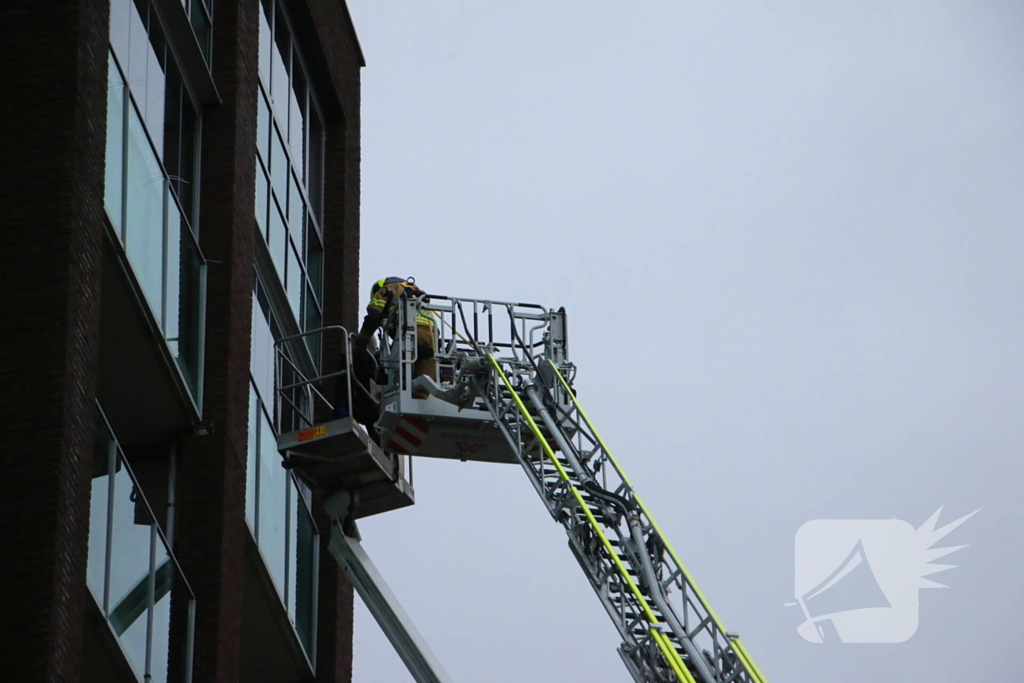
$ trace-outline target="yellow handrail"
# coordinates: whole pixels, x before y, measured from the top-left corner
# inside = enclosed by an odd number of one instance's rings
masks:
[[[694,679],[680,657],[678,652],[673,648],[664,634],[652,629],[651,634],[657,644],[676,675],[680,680],[689,683],[695,683]]]
[[[593,530],[599,538],[629,589],[641,606],[649,622],[654,626],[660,625],[658,620],[626,569],[621,560],[615,552],[608,538],[585,502],[580,492],[571,482],[568,474],[555,455],[553,450],[500,366],[493,354],[488,354],[488,359],[508,390],[519,411],[547,456],[556,468],[560,476],[569,486],[570,490],[587,518]],[[681,683],[695,683],[684,666],[677,665],[674,659],[680,659],[663,634],[652,628],[651,633],[659,648]]]
[[[723,634],[727,633],[711,606],[692,579],[688,571],[672,547],[629,480],[626,474],[612,454],[577,399],[575,394],[554,362],[549,360],[551,366],[579,413],[586,423],[619,475],[629,488],[641,509],[657,533],[676,564],[686,577],[690,586],[707,611],[709,615]],[[746,666],[747,670],[755,677],[758,683],[768,683],[739,640],[730,641],[735,644],[734,650]]]

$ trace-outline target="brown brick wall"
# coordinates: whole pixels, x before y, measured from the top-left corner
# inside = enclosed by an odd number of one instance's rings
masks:
[[[359,266],[360,71],[362,60],[345,3],[334,0],[309,0],[308,5],[335,91],[340,110],[326,120],[324,212],[325,248],[325,324],[341,324],[353,331],[359,323],[361,307],[365,304],[358,289]],[[349,682],[352,675],[352,644],[353,590],[327,550],[329,527],[326,515],[317,509],[317,521],[322,538],[317,681],[326,682]],[[324,359],[333,368],[341,351],[339,338],[326,347]]]
[[[6,680],[76,681],[83,630],[89,503],[89,471],[93,431],[103,220],[103,175],[107,82],[108,0],[41,0],[0,4],[0,24],[8,29],[0,51],[0,144],[0,311],[0,375],[2,395],[0,506],[5,521],[0,536],[0,585],[8,587],[0,600],[0,659]],[[198,600],[194,681],[236,681],[240,670],[249,350],[252,284],[258,17],[256,0],[217,0],[214,24],[214,78],[223,102],[204,109],[200,201],[200,246],[209,262],[203,418],[213,426],[213,435],[184,439],[181,451],[176,552]],[[343,1],[310,0],[306,8],[317,29],[305,38],[318,39],[337,93],[318,93],[341,106],[326,107],[325,259],[325,323],[354,325],[358,314],[359,54]],[[320,515],[324,542],[321,568],[318,681],[351,681],[352,591],[326,551],[327,526]]]
[[[325,58],[334,90],[332,104],[340,105],[340,111],[332,114],[327,104],[325,171],[324,209],[325,217],[325,320],[353,329],[361,319],[361,311],[365,303],[363,293],[357,291],[359,278],[360,194],[360,76],[362,57],[346,6],[336,0],[308,0],[308,5]],[[325,92],[321,100],[328,99]]]
[[[214,434],[194,439],[184,450],[177,554],[196,594],[198,606],[195,673],[197,680],[235,681],[239,671],[242,561],[244,556],[244,507],[253,244],[258,16],[257,3],[218,2],[214,32],[214,77],[223,102],[204,111],[200,243],[209,265],[204,402],[204,419],[213,424]],[[325,233],[325,324],[353,324],[359,304],[356,291],[358,279],[359,73],[360,60],[344,3],[332,2],[289,3],[294,15],[300,12],[317,26],[317,34],[299,32],[300,46],[308,57],[326,55],[332,85],[341,89],[338,93],[318,92],[321,98],[344,101],[345,115],[326,106]],[[352,635],[352,591],[325,547],[329,531],[322,514],[318,520],[323,539],[318,633],[317,680],[348,683],[351,679]],[[325,358],[334,359],[338,349],[327,349]],[[308,40],[323,41],[314,48]]]
[[[208,263],[205,370],[203,400],[203,419],[212,425],[213,434],[195,438],[183,448],[176,553],[197,598],[194,680],[227,682],[239,679],[246,525],[244,519],[253,262],[256,114],[259,19],[257,2],[217,1],[213,33],[213,74],[222,102],[204,109],[200,179],[200,246]]]
[[[97,366],[106,95],[106,54],[108,11],[106,0],[51,1],[1,3],[0,19],[5,35],[0,52],[0,79],[5,94],[0,99],[0,297],[0,384],[2,476],[0,480],[0,546],[4,560],[0,561],[0,648],[6,681],[69,681],[77,678],[83,628],[89,504],[89,473],[95,412],[94,397]]]

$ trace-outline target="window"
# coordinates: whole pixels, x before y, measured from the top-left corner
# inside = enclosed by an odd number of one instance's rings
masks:
[[[296,381],[292,365],[280,364],[273,345],[285,330],[312,330],[322,326],[323,235],[321,229],[323,134],[319,110],[299,51],[294,43],[285,8],[275,0],[260,0],[260,15],[255,204],[255,227],[265,244],[271,267],[259,265],[253,299],[246,517],[262,556],[305,651],[312,661],[315,635],[318,536],[310,511],[312,498],[309,489],[282,466],[276,436],[308,425],[309,399],[307,390],[276,391]],[[288,348],[288,354],[308,351],[311,360],[318,364],[318,345],[308,340],[306,347]]]
[[[91,592],[117,638],[126,657],[134,670],[148,681],[161,683],[169,680],[171,670],[181,668],[183,681],[190,681],[195,607],[195,598],[171,550],[171,546],[121,448],[100,409],[98,413],[93,471],[87,568],[87,581]],[[188,604],[185,651],[172,653],[170,646],[172,593],[181,595]]]
[[[313,660],[316,616],[315,593],[319,545],[318,533],[311,514],[312,496],[310,489],[282,467],[282,458],[277,449],[275,410],[287,416],[293,409],[283,409],[276,400],[274,340],[280,336],[267,300],[258,282],[253,295],[253,315],[246,499],[246,518],[266,566],[307,656]]]
[[[189,18],[190,23],[208,67],[211,61],[210,55],[211,51],[212,29],[211,12],[213,0],[180,0]]]
[[[198,245],[196,229],[197,210],[196,179],[200,118],[186,88],[150,0],[112,0],[105,185],[105,203],[110,221],[123,246],[133,272],[197,406],[200,402],[205,264]]]
[[[285,9],[278,0],[262,0],[260,13],[259,88],[257,137],[256,226],[265,240],[280,282],[300,329],[311,330],[320,327],[322,319],[323,234],[320,223],[322,218],[323,128],[319,112],[300,53],[293,41]],[[319,352],[310,340],[310,351],[316,361]]]

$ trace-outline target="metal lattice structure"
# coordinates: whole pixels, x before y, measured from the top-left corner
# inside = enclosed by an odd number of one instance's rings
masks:
[[[552,517],[565,528],[571,549],[622,638],[618,653],[637,682],[730,683],[767,683],[737,636],[727,633],[577,400],[571,383],[576,369],[567,359],[566,312],[519,304],[435,297],[428,304],[409,300],[396,314],[408,340],[418,309],[430,311],[440,323],[438,356],[441,367],[451,365],[450,388],[443,387],[446,396],[468,410],[486,410],[511,448]],[[407,367],[415,360],[408,347],[395,350]]]
[[[618,654],[637,683],[767,683],[736,635],[727,633],[578,401],[573,386],[576,368],[568,359],[566,313],[534,305],[432,296],[428,299],[403,298],[395,303],[381,329],[379,367],[372,386],[361,389],[380,396],[378,417],[369,436],[348,416],[315,426],[308,417],[277,441],[290,466],[331,500],[332,550],[418,682],[445,680],[445,675],[353,537],[355,518],[413,504],[411,483],[404,480],[413,455],[521,465],[550,514],[565,529],[571,550],[621,637]],[[353,371],[347,331],[342,330],[346,339],[345,363],[339,372],[307,380],[297,368],[277,379],[282,404],[303,416],[302,407],[327,398],[312,389],[327,379],[344,377],[343,406],[353,404]],[[433,319],[437,376],[416,375],[419,352],[417,322],[426,315]],[[411,458],[407,468],[402,466],[402,455]],[[296,389],[309,394],[291,398]]]

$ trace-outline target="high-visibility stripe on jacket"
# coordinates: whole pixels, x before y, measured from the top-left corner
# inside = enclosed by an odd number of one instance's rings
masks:
[[[392,292],[391,301],[395,302],[407,293],[422,295],[422,290],[404,281],[388,283],[384,280],[377,281],[378,286],[373,292],[367,308],[367,312],[381,312],[387,303],[387,292]],[[415,323],[432,327],[434,323],[433,317],[422,311],[418,311]]]

